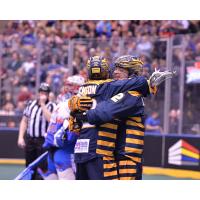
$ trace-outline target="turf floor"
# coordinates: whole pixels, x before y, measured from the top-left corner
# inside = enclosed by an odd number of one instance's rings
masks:
[[[0,180],[13,180],[24,168],[24,166],[22,165],[7,165],[1,164],[0,167]],[[143,175],[143,180],[182,180],[184,179],[180,179],[173,177],[169,176],[155,175]]]

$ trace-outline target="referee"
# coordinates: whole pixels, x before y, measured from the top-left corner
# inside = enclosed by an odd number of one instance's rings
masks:
[[[19,129],[18,144],[19,147],[25,149],[26,167],[43,153],[44,153],[44,148],[43,150],[42,146],[44,142],[44,136],[47,130],[48,125],[50,120],[51,114],[55,108],[55,104],[49,101],[49,97],[50,89],[49,85],[45,83],[41,83],[39,90],[39,94],[37,99],[29,102],[23,113],[23,116],[20,125]],[[35,169],[34,175],[33,173],[32,179],[41,179],[39,175]],[[46,170],[46,163],[44,163],[39,166],[42,170]],[[25,137],[25,135],[26,131],[27,133]]]

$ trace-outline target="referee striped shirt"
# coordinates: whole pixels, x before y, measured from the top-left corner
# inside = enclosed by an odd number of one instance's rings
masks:
[[[43,113],[40,105],[39,105],[37,100],[33,100],[35,101],[30,101],[24,111],[23,115],[27,117],[28,119],[28,127],[27,132],[30,137],[44,137],[45,134],[47,130],[49,122],[46,120]],[[52,113],[55,109],[56,105],[50,101],[46,103],[46,105],[47,109]]]

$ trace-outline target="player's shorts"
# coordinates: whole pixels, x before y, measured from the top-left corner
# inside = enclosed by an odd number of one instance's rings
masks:
[[[58,149],[52,152],[49,152],[48,161],[48,171],[50,171],[56,173],[58,171],[63,171],[69,168],[72,168],[74,172],[75,171],[74,156],[75,155],[66,152],[65,149]]]
[[[109,157],[105,156],[103,157],[98,157],[83,163],[78,163],[77,166],[76,179],[79,180],[118,180],[117,167],[116,161],[115,161],[114,157]]]

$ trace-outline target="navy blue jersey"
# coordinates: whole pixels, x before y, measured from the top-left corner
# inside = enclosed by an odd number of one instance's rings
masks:
[[[118,159],[125,156],[130,158],[136,162],[140,163],[142,161],[142,157],[144,146],[144,106],[143,99],[139,93],[135,91],[131,91],[124,93],[120,93],[107,101],[104,101],[98,104],[96,108],[92,109],[87,112],[87,116],[89,123],[99,125],[103,124],[107,122],[112,122],[114,118],[120,119],[117,124],[117,136],[115,142],[115,153]],[[99,141],[97,145],[97,153],[101,155],[105,148],[104,148]],[[108,141],[110,140],[109,136],[105,134],[106,135],[99,135],[98,140],[104,140]]]
[[[107,123],[99,126],[93,127],[89,124],[84,124],[79,137],[76,144],[75,149],[75,161],[78,163],[85,162],[93,158],[104,155],[112,156],[115,148],[117,129],[118,131],[118,121],[112,121],[112,123]],[[130,79],[126,79],[117,81],[108,80],[104,81],[91,81],[83,85],[79,90],[79,94],[89,96],[96,100],[97,104],[103,101],[105,101],[118,94],[118,93],[122,93],[128,91],[136,91],[140,93],[144,96],[149,95],[149,86],[147,80],[143,77],[134,77]],[[104,147],[100,153],[96,153],[97,145]],[[108,139],[109,137],[109,141],[105,140]]]
[[[129,116],[133,115],[134,112],[134,116],[140,116],[144,111],[144,105],[142,95],[136,91],[130,91],[125,93],[120,93],[105,101],[100,102],[95,108],[96,109],[92,109],[87,112],[87,117],[90,124],[97,125],[101,125],[104,123],[110,122],[115,118],[121,119],[119,120],[125,119]]]
[[[80,87],[79,92],[80,95],[86,95],[91,97],[95,99],[97,102],[98,103],[104,100],[107,100],[113,96],[119,94],[117,93],[122,93],[128,91],[136,91],[143,95],[141,96],[146,96],[148,95],[150,91],[148,81],[142,76],[136,76],[128,79],[120,80],[115,81],[111,79],[98,81],[90,81],[86,83],[82,86]]]

